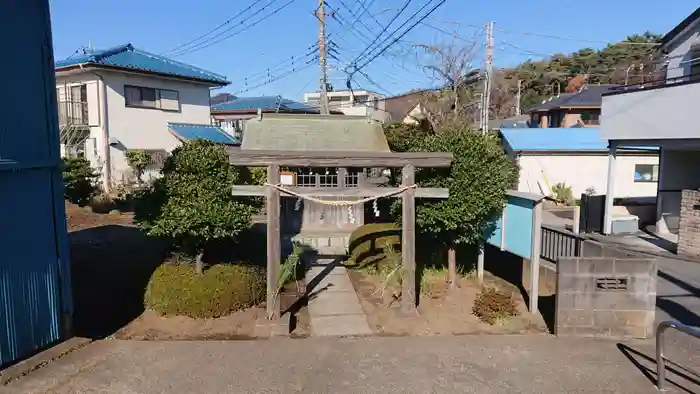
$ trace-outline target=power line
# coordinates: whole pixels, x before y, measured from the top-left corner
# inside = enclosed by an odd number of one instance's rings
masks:
[[[263,0],[257,0],[240,12],[232,17],[228,19],[219,25],[208,31],[204,34],[186,43],[180,45],[171,49],[160,54],[161,55],[173,52],[177,52],[178,50],[191,44],[201,39],[218,30],[222,27],[230,23],[234,20],[238,18],[261,2]],[[251,15],[254,16],[255,14]]]
[[[407,0],[404,5],[399,11],[389,22],[386,26],[384,26],[380,32],[376,36],[368,46],[365,53],[370,54],[371,48],[380,38],[388,29],[394,22],[405,10],[410,4],[413,0]],[[354,59],[352,63],[357,63],[363,56],[362,54],[355,59]],[[402,27],[402,25],[391,34],[390,33],[389,37]],[[417,14],[416,12],[411,18]],[[425,5],[421,9],[425,8]],[[427,5],[430,1],[425,4]]]
[[[274,77],[275,73],[281,72],[301,66],[305,66],[309,62],[318,59],[318,55],[312,53],[309,55],[295,58],[294,62],[291,63],[269,68],[250,76],[248,76],[241,78],[243,82],[244,86],[248,86],[248,84],[263,80],[269,80]]]
[[[307,61],[305,65],[299,68],[296,68],[272,78],[267,81],[253,86],[236,92],[233,94],[238,94],[247,92],[272,83],[304,70],[312,66],[315,61],[318,60],[318,57],[315,57]]]
[[[568,41],[582,42],[595,44],[614,45],[631,45],[654,46],[659,46],[661,43],[643,43],[623,41],[611,43],[611,42],[600,41],[596,40],[582,39],[570,37],[554,35],[543,34],[530,32],[509,30],[499,28],[494,30],[502,33],[511,34],[516,34],[546,38],[563,40]],[[466,26],[474,27],[478,28],[479,26],[468,24]]]
[[[437,4],[430,9],[425,15],[420,18],[402,33],[390,42],[370,58],[364,61],[361,66],[357,67],[357,59],[353,61],[354,65],[354,70],[356,71],[365,67],[384,52],[395,43],[403,37],[420,23],[446,2],[446,0],[440,0]],[[430,2],[428,2],[423,6],[385,39],[382,43],[387,41],[393,35],[430,4]],[[353,76],[351,73],[349,77]]]
[[[252,23],[244,25],[242,28],[222,37],[223,34],[228,31],[232,30],[236,27],[234,26],[211,38],[221,37],[219,39],[208,42],[203,42],[192,47],[171,55],[169,56],[180,56],[193,53],[201,50],[226,40],[241,33],[246,30],[255,26],[267,19],[275,15],[293,3],[296,0],[288,0],[288,1],[268,14]],[[255,15],[266,8],[270,5],[279,0],[272,0],[264,6],[251,16],[251,17]]]

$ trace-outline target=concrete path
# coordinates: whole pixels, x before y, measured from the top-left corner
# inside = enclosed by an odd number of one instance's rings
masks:
[[[548,336],[462,336],[458,337],[383,338],[377,337],[346,339],[315,338],[303,339],[276,339],[256,342],[110,341],[97,342],[73,353],[0,389],[7,394],[68,393],[166,394],[195,393],[331,393],[335,394],[440,393],[529,393],[548,394],[571,393],[624,393],[637,394],[656,393],[654,382],[645,376],[653,366],[646,358],[653,355],[653,349],[646,344],[620,345],[621,351],[614,341],[559,339]],[[700,391],[700,386],[669,372],[671,393],[691,393]]]
[[[341,265],[339,260],[333,259],[318,259],[310,265],[306,275],[306,282],[309,293],[308,310],[310,317],[310,323],[313,336],[356,336],[371,335],[372,332],[367,322],[366,316],[351,282],[345,267]]]

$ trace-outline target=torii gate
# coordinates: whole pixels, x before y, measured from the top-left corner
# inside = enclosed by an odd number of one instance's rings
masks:
[[[267,312],[269,317],[276,318],[280,317],[280,305],[276,291],[278,275],[281,259],[280,198],[282,193],[279,187],[280,179],[280,167],[321,167],[402,168],[402,184],[400,188],[382,187],[328,188],[290,187],[286,189],[303,198],[306,196],[321,199],[325,197],[339,197],[358,198],[392,196],[397,198],[400,193],[402,200],[402,256],[404,275],[402,295],[402,309],[406,312],[411,312],[416,307],[415,216],[415,198],[449,198],[448,188],[420,188],[415,186],[415,168],[443,168],[451,166],[452,153],[418,153],[334,151],[328,152],[318,152],[314,151],[300,152],[260,150],[229,149],[230,163],[235,166],[256,167],[267,167],[267,186],[235,185],[231,193],[238,196],[266,196],[267,214]]]

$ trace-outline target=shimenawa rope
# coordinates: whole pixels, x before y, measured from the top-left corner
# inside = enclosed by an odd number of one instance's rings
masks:
[[[300,194],[295,192],[280,185],[265,183],[265,186],[272,187],[284,193],[303,199],[320,204],[334,206],[349,206],[359,204],[363,204],[377,199],[391,197],[402,193],[410,189],[416,188],[418,185],[403,186],[397,190],[386,193],[357,200],[327,200],[321,199],[311,196]]]

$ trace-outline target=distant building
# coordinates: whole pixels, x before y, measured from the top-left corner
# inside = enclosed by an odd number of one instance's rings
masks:
[[[346,115],[361,116],[369,116],[375,119],[383,119],[385,110],[384,95],[365,90],[358,90],[348,91],[338,91],[328,92],[329,106],[330,110],[337,110]],[[321,104],[320,101],[320,92],[304,93],[304,102],[312,107],[319,108]]]
[[[590,127],[596,127],[600,125],[600,120],[602,100],[602,95],[612,91],[620,85],[605,84],[607,85],[585,85],[575,92],[569,93],[562,93],[545,101],[529,110],[531,116],[530,124],[544,128],[567,128],[575,126]]]
[[[168,154],[184,140],[195,139],[206,139],[227,144],[237,144],[235,140],[219,129],[210,124],[210,88],[229,85],[229,81],[223,76],[192,66],[134,48],[131,43],[104,50],[94,50],[55,62],[59,119],[62,156],[84,156],[101,172],[103,185],[123,180],[130,172],[124,153],[131,149],[144,149],[152,154],[152,168],[157,169]]]
[[[563,183],[571,188],[575,199],[589,189],[601,194],[606,190],[608,174],[608,142],[601,136],[598,128],[501,128],[500,133],[504,148],[518,163],[520,172],[517,191],[550,195],[550,187],[558,183]],[[657,193],[658,150],[638,148],[620,151],[615,176],[617,183],[613,197],[620,198],[654,197]]]
[[[261,96],[257,97],[237,97],[232,100],[211,106],[211,116],[214,124],[220,127],[230,134],[237,138],[241,138],[245,120],[252,119],[258,117],[259,113],[264,114],[319,114],[318,108],[309,105],[284,98],[280,96]],[[336,115],[344,113],[334,109],[331,114]]]

